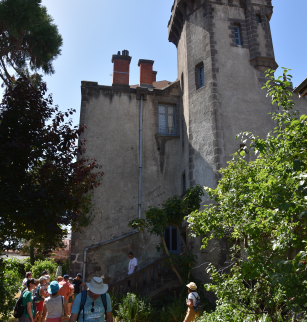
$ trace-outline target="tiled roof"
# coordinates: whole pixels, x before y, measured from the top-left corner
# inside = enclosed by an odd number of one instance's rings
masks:
[[[164,81],[153,82],[153,88],[161,89],[167,86],[168,86],[173,82],[166,81],[168,80],[162,80]],[[137,85],[131,85],[130,88],[135,88],[139,87],[138,83]]]

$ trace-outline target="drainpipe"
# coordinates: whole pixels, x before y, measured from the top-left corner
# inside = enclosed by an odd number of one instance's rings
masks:
[[[141,213],[142,195],[142,111],[143,95],[140,95],[140,103],[139,122],[139,185],[138,212],[139,219],[141,219]]]

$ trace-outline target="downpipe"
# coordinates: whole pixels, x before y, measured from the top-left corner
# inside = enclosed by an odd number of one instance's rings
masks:
[[[142,133],[143,129],[142,122],[142,117],[143,99],[143,95],[140,95],[140,99],[139,118],[139,185],[138,204],[138,216],[140,220],[141,218],[141,214],[142,196]]]

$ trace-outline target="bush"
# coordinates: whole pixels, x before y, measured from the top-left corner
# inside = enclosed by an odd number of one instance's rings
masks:
[[[34,265],[31,266],[31,265],[28,261],[25,265],[26,272],[27,271],[31,271],[32,273],[32,277],[35,278],[39,278],[44,270],[48,270],[49,271],[50,279],[52,280],[56,279],[56,273],[57,265],[54,261],[54,259],[49,259],[47,260],[41,260],[35,261]]]

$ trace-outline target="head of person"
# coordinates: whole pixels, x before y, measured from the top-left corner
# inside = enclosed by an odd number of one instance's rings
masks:
[[[41,275],[42,276],[48,275],[49,274],[48,270],[44,270]]]
[[[43,276],[46,278],[46,283],[50,283],[50,276],[46,274],[46,275]]]
[[[48,279],[44,276],[41,276],[39,279],[39,283],[42,285],[46,284],[47,280]]]
[[[97,298],[102,294],[106,293],[108,290],[108,285],[103,283],[103,279],[100,277],[93,277],[90,283],[86,283],[87,286],[89,290],[92,294],[91,298],[97,299],[95,298]]]
[[[131,252],[130,251],[128,255],[130,259],[133,259],[134,257],[133,253]]]
[[[60,284],[56,281],[52,281],[48,287],[47,290],[49,294],[53,295],[57,295],[57,294],[59,290],[62,286],[63,285],[58,285]]]
[[[31,279],[32,275],[32,273],[30,272],[26,272],[25,277],[26,278]]]
[[[80,280],[82,278],[82,274],[80,273],[78,273],[76,277],[77,280]]]
[[[69,274],[68,276],[67,274],[63,276],[64,281],[67,282],[68,282],[69,278]]]
[[[186,285],[188,289],[189,294],[190,292],[194,292],[197,291],[197,286],[194,282],[190,282],[190,283]]]
[[[57,279],[58,284],[59,282],[63,281],[63,277],[62,276],[58,276]]]
[[[31,278],[27,280],[27,284],[26,285],[29,291],[33,290],[36,286],[36,282],[38,282],[38,280],[33,279],[35,278]]]
[[[68,280],[69,282],[70,283],[72,284],[73,282],[73,278],[71,277],[70,276]]]

